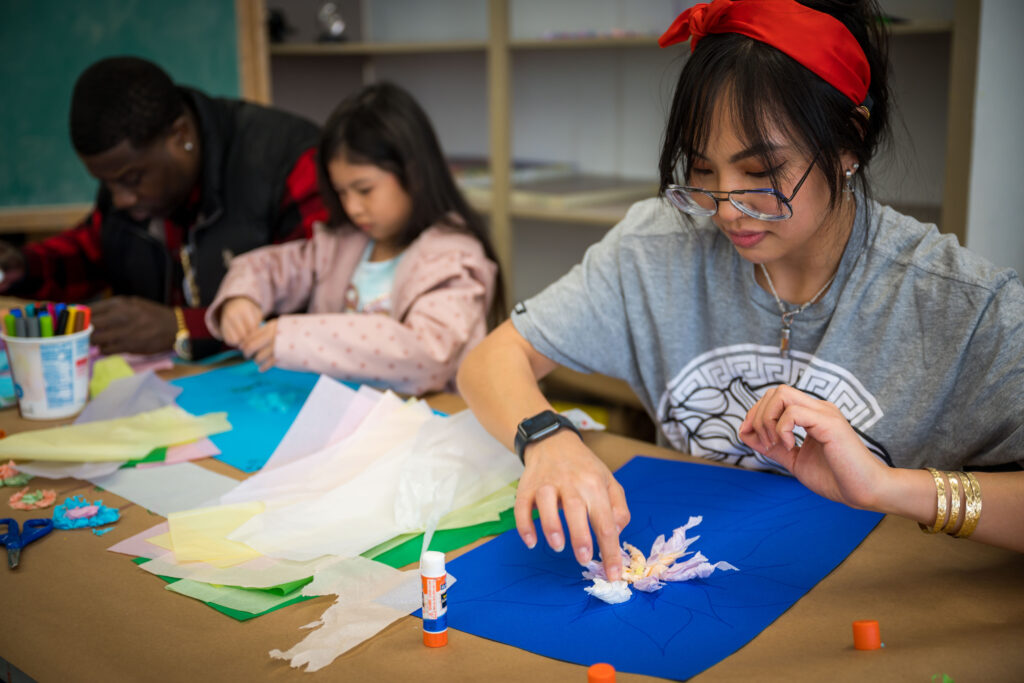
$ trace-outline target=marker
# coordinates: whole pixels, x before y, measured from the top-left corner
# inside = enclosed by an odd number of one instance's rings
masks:
[[[43,337],[52,337],[54,333],[53,324],[53,319],[49,313],[45,313],[39,316],[40,335]]]
[[[68,321],[69,313],[66,307],[58,313],[57,326],[55,330],[55,334],[60,335],[65,334],[65,330]]]
[[[26,331],[26,320],[22,317],[19,316],[15,318],[15,336],[19,337],[23,337],[27,336]]]
[[[607,663],[596,663],[588,668],[588,675],[587,679],[588,683],[615,683],[616,679],[616,673],[614,667]]]
[[[39,337],[41,332],[39,319],[33,315],[25,319],[27,337]]]
[[[77,310],[73,307],[68,307],[68,316],[66,325],[62,334],[71,334],[74,332],[75,326],[78,316]]]
[[[46,304],[47,313],[54,321],[57,319],[56,306],[52,302]]]
[[[91,323],[91,309],[87,306],[81,306],[80,309],[83,315],[82,330],[88,329]]]
[[[35,316],[35,308],[34,304],[30,303],[25,305],[25,317],[31,317]]]
[[[15,325],[16,317],[11,313],[7,313],[4,317],[4,323],[5,333],[9,336],[16,336],[16,330]]]
[[[23,314],[23,313],[20,308],[16,308],[11,311],[11,313],[17,318],[21,318]]]
[[[438,551],[427,551],[422,554],[420,565],[422,589],[423,641],[427,647],[440,647],[447,644],[447,612],[445,554]]]

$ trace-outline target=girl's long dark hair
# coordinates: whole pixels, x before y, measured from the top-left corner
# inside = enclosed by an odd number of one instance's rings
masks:
[[[887,35],[880,22],[881,12],[874,0],[800,0],[804,6],[832,15],[846,26],[863,49],[870,66],[870,117],[865,119],[850,100],[825,81],[777,49],[740,34],[714,34],[703,37],[692,55],[686,61],[677,84],[659,162],[661,190],[688,177],[692,160],[705,149],[714,121],[715,106],[723,96],[729,97],[725,107],[752,148],[767,150],[761,159],[770,170],[778,166],[771,157],[769,132],[774,129],[786,135],[821,168],[830,188],[830,206],[836,207],[845,178],[840,155],[848,151],[854,154],[860,167],[854,178],[866,196],[872,196],[866,171],[880,144],[888,141],[890,110]],[[772,172],[771,185],[780,192],[779,178]]]
[[[458,189],[443,155],[433,127],[425,112],[408,92],[394,84],[383,82],[365,87],[340,103],[327,120],[321,138],[317,162],[320,191],[333,226],[350,223],[328,173],[327,164],[341,153],[352,163],[374,165],[395,175],[411,199],[412,211],[409,223],[398,239],[406,247],[431,225],[442,224],[470,234],[480,241],[488,258],[499,263],[483,220],[470,206]],[[489,329],[497,325],[506,315],[503,279],[499,264],[493,299],[487,317]]]

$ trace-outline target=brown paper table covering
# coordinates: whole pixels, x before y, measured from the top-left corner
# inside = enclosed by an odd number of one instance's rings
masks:
[[[317,620],[333,600],[322,596],[246,622],[237,622],[198,602],[164,590],[164,583],[106,548],[164,520],[109,492],[95,493],[90,483],[67,479],[48,482],[60,496],[83,495],[121,508],[122,519],[103,537],[85,531],[57,532],[25,548],[18,570],[0,569],[0,656],[40,682],[279,681],[283,680],[410,681],[449,683],[456,681],[586,681],[586,669],[452,630],[447,648],[431,649],[422,646],[419,620],[405,617],[315,674],[307,674],[267,655],[272,648],[287,649],[305,636],[299,627]],[[692,680],[700,681],[929,681],[948,675],[957,681],[1024,681],[1024,555],[943,536],[926,536],[910,521],[888,516],[837,569],[745,647]],[[585,441],[614,469],[635,455],[696,460],[640,441],[603,433],[589,433]],[[860,619],[878,619],[885,649],[865,653],[853,649],[851,622]],[[63,423],[28,422],[11,409],[0,412],[0,427],[9,433]],[[436,396],[429,401],[436,408],[451,412],[465,405],[455,396]],[[244,475],[214,459],[202,465],[237,479]],[[20,521],[39,515],[10,509],[4,498],[1,512]],[[618,681],[658,680],[619,672]]]

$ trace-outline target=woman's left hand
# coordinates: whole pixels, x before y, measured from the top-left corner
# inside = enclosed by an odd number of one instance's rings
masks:
[[[274,356],[274,345],[276,337],[277,320],[275,319],[267,322],[256,329],[243,339],[239,347],[245,357],[253,359],[259,367],[260,371],[265,371],[273,367],[275,361]]]
[[[778,462],[806,486],[820,495],[856,508],[875,509],[891,480],[892,470],[872,454],[837,407],[832,403],[814,398],[790,386],[781,385],[769,390],[748,413],[740,428],[740,437],[748,446]],[[795,427],[802,427],[807,432],[802,444],[798,446],[793,431]]]

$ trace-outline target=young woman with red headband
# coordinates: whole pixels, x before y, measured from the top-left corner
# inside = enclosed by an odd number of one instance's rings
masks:
[[[630,520],[625,494],[608,469],[551,410],[535,381],[558,365],[627,379],[658,424],[661,438],[681,451],[747,467],[789,472],[823,496],[851,505],[914,518],[925,528],[1024,550],[1024,472],[964,473],[962,469],[1020,469],[1024,452],[1024,289],[1013,270],[999,269],[959,247],[955,240],[873,201],[866,172],[888,128],[887,56],[876,4],[870,1],[718,0],[685,11],[659,41],[663,47],[689,40],[691,53],[679,76],[660,161],[661,197],[641,202],[571,272],[537,296],[516,306],[513,315],[467,357],[458,375],[459,388],[483,425],[525,458],[515,511],[519,533],[529,547],[538,542],[530,514],[536,506],[548,545],[560,551],[567,541],[557,510],[564,510],[572,550],[581,564],[593,556],[592,526],[609,577],[620,575],[619,532]]]

